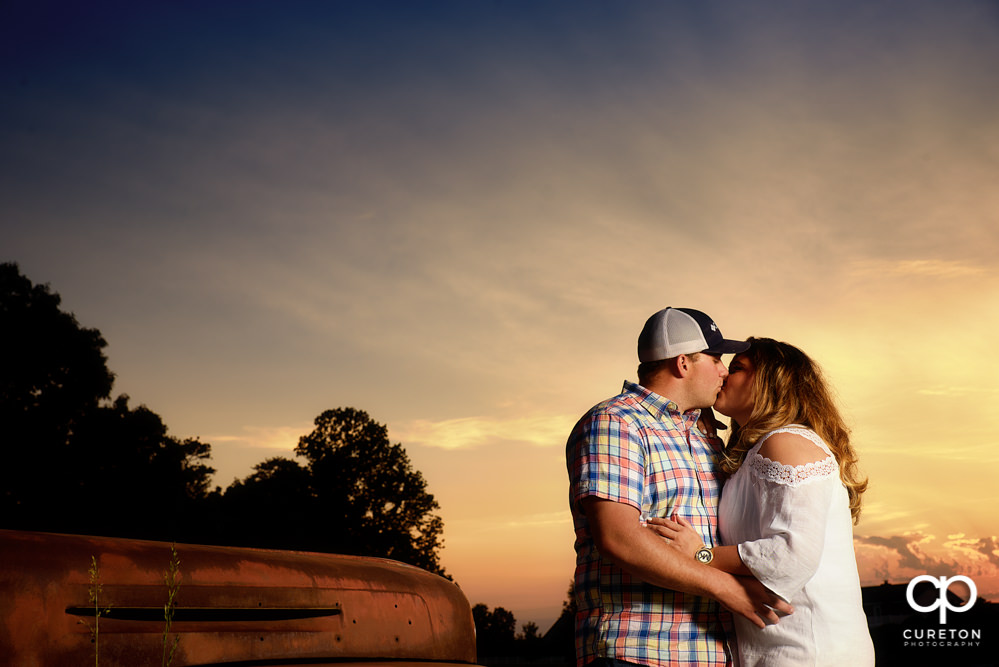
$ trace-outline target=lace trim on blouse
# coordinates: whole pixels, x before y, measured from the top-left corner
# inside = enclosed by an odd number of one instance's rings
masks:
[[[825,459],[796,466],[791,466],[773,461],[754,451],[747,462],[751,471],[757,476],[767,481],[792,487],[825,478],[838,472],[838,463],[819,436],[810,430],[802,427],[784,427],[768,434],[757,444],[757,448],[762,445],[766,438],[775,433],[788,432],[803,436],[810,440],[825,451],[829,455]]]

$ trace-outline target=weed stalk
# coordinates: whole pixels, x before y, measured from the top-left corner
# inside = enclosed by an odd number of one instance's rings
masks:
[[[162,662],[162,667],[167,667],[171,664],[180,639],[179,635],[170,636],[174,614],[176,609],[176,598],[179,591],[180,569],[180,560],[174,543],[171,547],[171,558],[167,569],[164,575],[164,579],[167,587],[167,601],[164,607],[164,613],[165,625],[162,639],[163,643]]]
[[[104,607],[101,606],[101,597],[103,592],[103,588],[100,582],[100,571],[95,556],[91,556],[91,565],[88,571],[89,576],[88,599],[90,603],[94,605],[94,620],[92,624],[82,619],[78,622],[87,626],[90,632],[94,649],[94,663],[95,667],[99,667],[99,620],[101,616],[107,614],[110,610],[110,606]]]

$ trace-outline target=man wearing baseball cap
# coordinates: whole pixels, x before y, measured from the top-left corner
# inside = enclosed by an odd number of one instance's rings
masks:
[[[694,526],[706,546],[718,545],[717,510],[722,481],[714,466],[722,445],[696,428],[701,409],[712,406],[728,373],[720,355],[744,352],[750,343],[725,339],[712,318],[695,309],[670,307],[651,315],[638,338],[639,383],[625,382],[622,393],[595,406],[577,423],[568,440],[566,452],[577,561],[575,576],[577,667],[619,667],[631,664],[661,667],[680,665],[731,665],[726,630],[731,628],[730,611],[745,616],[761,627],[778,622],[778,614],[790,613],[792,608],[752,578],[738,578],[693,560],[642,525],[648,517],[682,517]]]

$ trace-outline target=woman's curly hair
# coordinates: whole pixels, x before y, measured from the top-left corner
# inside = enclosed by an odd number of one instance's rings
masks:
[[[727,447],[720,465],[726,473],[734,473],[741,465],[747,452],[767,433],[775,429],[794,424],[805,426],[817,433],[829,447],[838,462],[841,479],[849,494],[851,513],[855,524],[858,520],[861,509],[861,497],[868,485],[867,477],[862,478],[858,469],[858,457],[850,442],[849,431],[843,420],[827,386],[820,368],[801,350],[791,345],[768,338],[748,338],[752,345],[743,355],[749,359],[755,371],[753,382],[754,407],[746,424],[738,424],[733,420]]]

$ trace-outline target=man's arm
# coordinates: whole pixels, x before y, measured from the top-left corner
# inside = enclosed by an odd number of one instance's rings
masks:
[[[700,536],[689,522],[681,517],[674,515],[673,519],[668,519],[660,517],[651,517],[647,519],[647,527],[654,532],[667,539],[667,544],[683,553],[688,554],[693,558],[695,554],[704,544]],[[721,546],[715,545],[712,549],[714,556],[709,566],[738,576],[753,576],[752,572],[743,562],[736,545]]]
[[[779,616],[791,613],[793,608],[752,578],[740,578],[702,564],[669,547],[662,539],[639,523],[639,510],[630,505],[591,496],[582,501],[595,545],[601,554],[634,576],[650,584],[695,595],[709,597],[716,600],[733,612],[744,616],[761,628],[778,622]]]

